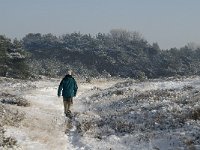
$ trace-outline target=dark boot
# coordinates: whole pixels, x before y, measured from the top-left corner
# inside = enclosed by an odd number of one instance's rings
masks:
[[[66,114],[65,112],[66,117],[69,117],[71,120],[72,116],[71,111],[69,109]]]

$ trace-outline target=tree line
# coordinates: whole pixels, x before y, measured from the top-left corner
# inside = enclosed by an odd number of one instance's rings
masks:
[[[188,75],[200,75],[200,47],[195,47],[190,44],[178,49],[174,48],[163,50],[160,49],[158,43],[151,44],[143,38],[141,34],[137,32],[132,32],[120,29],[112,29],[109,34],[99,33],[94,36],[88,34],[74,33],[64,34],[61,36],[57,36],[50,34],[31,33],[26,35],[23,39],[19,41],[16,39],[12,41],[4,36],[0,36],[1,43],[0,47],[1,67],[1,76],[11,76],[17,74],[28,76],[28,73],[35,76],[38,75],[54,76],[63,75],[68,67],[72,69],[78,74],[84,76],[93,76],[106,75],[137,78],[141,79],[144,78],[153,78],[174,76],[179,75],[183,76]],[[19,66],[16,70],[15,65]],[[15,57],[11,57],[11,55],[15,55]]]

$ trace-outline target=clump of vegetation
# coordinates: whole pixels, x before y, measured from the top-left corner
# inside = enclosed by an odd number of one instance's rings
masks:
[[[14,148],[14,146],[17,146],[17,142],[16,139],[15,139],[12,137],[7,137],[3,136],[4,132],[2,134],[2,131],[0,131],[0,148],[6,149],[9,148],[7,149],[12,148]]]
[[[29,103],[26,99],[19,97],[18,97],[14,95],[6,93],[2,93],[0,97],[0,99],[1,103],[6,104],[14,105],[27,107],[30,106],[30,101]]]
[[[19,111],[13,108],[12,109],[8,107],[7,106],[0,103],[0,148],[12,148],[17,145],[17,142],[15,138],[11,137],[6,137],[5,135],[5,131],[4,127],[5,125],[10,126],[18,126],[20,122],[24,119],[24,114],[19,112]]]
[[[25,114],[19,111],[18,110],[18,109],[10,105],[13,105],[26,107],[30,105],[30,103],[26,100],[24,99],[8,93],[0,93],[0,149],[2,148],[6,149],[13,148],[17,146],[17,142],[15,138],[11,137],[9,137],[5,136],[5,131],[4,126],[13,126],[17,127],[19,126],[21,121],[24,119],[25,115]]]
[[[200,108],[195,108],[197,109],[192,110],[188,116],[188,118],[195,120],[200,120]]]
[[[0,107],[1,109],[0,114],[1,118],[0,119],[1,123],[0,125],[3,126],[5,125],[18,126],[20,122],[24,119],[24,113],[19,112],[17,109],[13,108],[12,109],[6,105],[4,105],[0,103]]]
[[[24,106],[25,107],[30,106],[30,104],[26,99],[20,98],[11,97],[3,99],[0,101],[5,104],[15,105],[20,106]]]
[[[17,145],[17,143],[16,139],[15,139],[11,137],[5,137],[4,135],[5,131],[1,126],[0,129],[0,149],[2,147],[6,149],[7,148],[12,148]]]
[[[92,79],[93,78],[87,77],[86,79],[86,83],[91,83]]]

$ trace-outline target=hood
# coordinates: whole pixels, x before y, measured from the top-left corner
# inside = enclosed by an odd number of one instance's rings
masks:
[[[63,78],[72,78],[72,75],[67,75]]]

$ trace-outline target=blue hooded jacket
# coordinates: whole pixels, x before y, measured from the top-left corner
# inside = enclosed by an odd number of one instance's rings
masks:
[[[59,96],[61,95],[61,91],[62,91],[62,96],[65,98],[70,98],[76,96],[77,91],[78,87],[76,82],[74,78],[70,75],[66,75],[62,80],[60,83],[58,90],[58,96]]]

